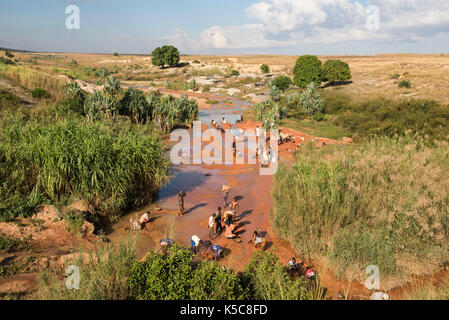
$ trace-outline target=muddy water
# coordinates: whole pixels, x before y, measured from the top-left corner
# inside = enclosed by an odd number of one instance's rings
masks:
[[[191,235],[196,234],[202,239],[208,240],[207,219],[219,206],[223,207],[223,200],[221,190],[223,184],[231,185],[231,192],[230,197],[238,197],[240,206],[239,213],[239,227],[236,232],[242,239],[241,244],[225,238],[223,234],[211,241],[221,245],[230,252],[222,263],[237,269],[241,269],[253,250],[252,246],[248,244],[254,230],[260,227],[263,231],[267,230],[271,205],[271,198],[270,191],[273,180],[273,176],[261,176],[257,165],[244,164],[224,165],[199,165],[189,164],[172,166],[172,178],[169,183],[160,190],[154,203],[145,207],[133,211],[122,217],[118,223],[111,226],[107,232],[108,237],[113,243],[127,238],[128,233],[125,229],[129,224],[129,218],[138,218],[148,209],[152,209],[152,219],[146,230],[138,231],[137,250],[139,257],[143,257],[148,251],[154,249],[160,239],[164,237],[171,237],[183,245],[188,246]],[[200,109],[199,120],[208,128],[211,119],[221,122],[223,113],[228,123],[233,125],[240,116],[240,112],[249,106],[247,102],[227,97],[215,97],[210,98],[221,101],[207,108]],[[185,206],[186,214],[181,217],[177,217],[178,201],[177,193],[182,189],[188,194],[185,198]],[[272,246],[271,236],[267,234],[267,247]]]

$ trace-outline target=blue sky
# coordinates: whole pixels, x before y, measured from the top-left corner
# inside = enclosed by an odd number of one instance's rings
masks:
[[[119,1],[115,0],[16,0],[12,1],[0,0],[2,9],[0,13],[0,47],[45,51],[148,53],[155,47],[164,44],[174,44],[184,53],[221,54],[301,54],[305,53],[322,54],[369,54],[395,52],[440,53],[449,52],[449,1],[443,0],[206,0],[168,0],[164,1],[144,0]],[[68,5],[77,5],[80,10],[80,30],[66,30],[65,23],[67,16],[65,10]]]

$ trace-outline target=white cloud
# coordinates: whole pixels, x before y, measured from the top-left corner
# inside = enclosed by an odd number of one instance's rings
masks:
[[[177,31],[170,39],[178,41],[182,49],[198,51],[204,48],[235,49],[277,47],[291,47],[300,45],[304,43],[317,43],[324,44],[344,42],[352,40],[415,41],[423,37],[436,35],[441,32],[449,32],[449,1],[445,0],[371,0],[369,4],[379,7],[380,19],[379,29],[370,30],[365,26],[369,15],[366,9],[359,1],[340,0],[260,0],[246,9],[247,16],[255,20],[259,23],[239,26],[227,27],[214,26],[202,32],[199,39],[191,38],[181,31]]]

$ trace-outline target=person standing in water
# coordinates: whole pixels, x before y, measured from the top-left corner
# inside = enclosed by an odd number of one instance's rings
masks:
[[[209,230],[209,238],[213,238],[212,237],[214,234],[214,228],[216,215],[214,212],[209,218],[208,224]]]
[[[223,228],[222,223],[221,211],[221,207],[218,207],[215,216],[215,231],[217,235],[222,232]]]
[[[179,210],[178,216],[180,216],[184,215],[184,198],[186,195],[185,191],[180,191],[178,194]]]
[[[227,185],[223,185],[222,187],[222,191],[224,200],[224,205],[225,209],[227,207],[227,203],[231,187]]]

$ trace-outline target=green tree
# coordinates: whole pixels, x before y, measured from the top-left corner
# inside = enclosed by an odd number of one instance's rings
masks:
[[[316,56],[310,55],[303,55],[298,58],[296,62],[295,66],[293,70],[294,76],[294,82],[298,87],[305,88],[313,81],[316,85],[320,85],[322,81],[321,72],[322,63]]]
[[[323,108],[324,102],[321,96],[317,90],[317,85],[312,81],[307,87],[307,89],[299,95],[299,100],[300,106],[304,111],[307,115],[311,116],[317,113],[322,112]]]
[[[178,50],[176,47],[169,45],[170,46],[165,45],[167,46],[159,47],[153,50],[152,55],[152,61],[153,65],[160,67],[165,67],[165,65],[172,67],[178,64],[180,60],[180,55]]]
[[[268,73],[270,72],[269,67],[268,65],[264,64],[260,66],[261,71],[264,73]]]
[[[273,80],[272,85],[277,87],[279,90],[283,92],[288,89],[292,82],[290,78],[286,76],[278,76]]]
[[[342,81],[349,80],[352,78],[350,69],[347,63],[340,60],[328,60],[323,64],[322,71],[323,81],[329,81],[330,83],[334,83],[338,81]]]

